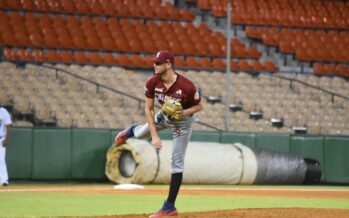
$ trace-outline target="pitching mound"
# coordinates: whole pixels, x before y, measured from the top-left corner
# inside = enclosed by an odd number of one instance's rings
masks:
[[[332,218],[336,217],[345,218],[349,218],[349,210],[333,209],[326,209],[304,208],[269,208],[267,209],[246,209],[226,210],[220,211],[198,212],[194,212],[182,213],[177,216],[179,218]],[[147,214],[143,214],[141,215],[131,215],[109,216],[99,216],[97,217],[112,218],[112,217],[119,218],[144,218],[150,216]]]

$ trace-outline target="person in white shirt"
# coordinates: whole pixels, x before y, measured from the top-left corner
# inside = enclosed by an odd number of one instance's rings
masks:
[[[9,113],[5,108],[1,107],[0,108],[0,182],[3,186],[7,186],[9,183],[8,178],[9,180],[8,175],[5,157],[6,157],[6,147],[8,143],[10,132],[11,134],[12,126],[12,122],[11,117]]]

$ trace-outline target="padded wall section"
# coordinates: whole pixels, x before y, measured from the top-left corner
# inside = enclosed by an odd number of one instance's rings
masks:
[[[72,151],[72,179],[102,179],[106,178],[105,173],[105,166],[107,149],[109,148],[112,143],[110,139],[111,135],[110,130],[96,129],[72,129],[72,140],[73,144]]]
[[[173,139],[172,132],[168,130],[165,130],[161,131],[158,133],[162,140],[171,140]]]
[[[219,142],[219,134],[218,134],[215,132],[193,132],[191,137],[191,141],[204,142]]]
[[[324,167],[325,166],[324,159],[324,137],[322,136],[297,136],[295,135],[290,137],[290,153],[296,155],[300,156],[304,158],[308,158],[316,160],[320,162],[322,170],[322,176],[321,180],[323,181],[324,178],[326,174]]]
[[[274,151],[285,153],[289,153],[290,142],[289,141],[289,135],[273,134],[257,134],[256,137],[256,148],[264,149]]]
[[[32,179],[70,179],[71,177],[71,129],[33,129],[33,170]]]
[[[256,137],[254,133],[222,133],[221,136],[221,141],[219,142],[226,143],[240,143],[249,147],[254,148],[256,147]]]
[[[344,183],[349,183],[349,137],[340,137],[330,136],[325,138],[325,157],[324,155],[325,161],[325,182]]]
[[[6,160],[10,179],[31,179],[32,173],[32,128],[13,128],[10,138],[8,146],[6,150]]]

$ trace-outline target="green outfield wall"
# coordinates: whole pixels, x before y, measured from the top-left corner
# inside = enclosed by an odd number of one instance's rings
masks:
[[[118,131],[108,129],[56,128],[14,128],[11,137],[7,150],[7,163],[10,179],[17,180],[106,180],[105,171],[106,152],[112,143],[115,135]],[[232,143],[239,142],[252,148],[259,149],[265,149],[284,153],[297,155],[301,157],[315,159],[321,163],[323,171],[321,182],[330,183],[349,184],[349,136],[322,136],[294,135],[258,133],[248,133],[206,132],[193,132],[192,141],[211,142]],[[159,133],[163,139],[172,139],[171,133],[167,131]]]

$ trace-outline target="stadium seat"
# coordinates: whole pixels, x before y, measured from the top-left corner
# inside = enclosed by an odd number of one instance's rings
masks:
[[[273,72],[273,73],[277,71],[278,69],[273,62],[269,61],[265,61],[263,64],[265,70],[270,71],[268,72]]]
[[[224,71],[226,69],[226,65],[220,58],[216,58],[212,60],[212,65],[215,70]]]
[[[238,69],[241,71],[245,71],[247,72],[252,70],[252,68],[248,62],[244,60],[240,60],[238,63]]]
[[[199,64],[201,68],[208,69],[213,69],[214,67],[214,66],[210,59],[206,57],[203,57],[199,58]],[[217,63],[216,63],[216,64],[220,65]],[[218,62],[217,60],[216,62]]]
[[[138,67],[139,68],[143,68],[148,67],[146,62],[138,55],[131,55],[130,58],[131,64],[130,66]]]
[[[73,56],[74,56],[75,61],[82,64],[85,63],[90,63],[90,59],[86,54],[84,51],[75,51]]]
[[[105,61],[101,58],[99,53],[97,52],[91,52],[90,55],[90,62],[94,64],[103,64],[104,62]]]
[[[53,62],[57,62],[62,61],[60,57],[57,53],[57,52],[53,50],[49,50],[48,52],[47,50],[45,57],[48,61]]]
[[[45,62],[46,60],[46,59],[43,54],[43,52],[44,51],[40,50],[36,49],[38,50],[33,50],[32,52],[33,60],[37,62]]]
[[[200,65],[196,59],[195,57],[187,57],[186,60],[186,66],[193,68],[197,68],[201,66]]]
[[[105,64],[118,64],[118,63],[117,61],[111,53],[102,53],[102,60],[103,60]]]
[[[72,63],[76,60],[77,61],[81,61],[78,58],[79,55],[74,55],[74,58],[71,52],[69,51],[61,51],[59,55],[60,55],[61,58],[59,59],[63,61],[63,62]]]
[[[129,55],[122,54],[118,54],[116,57],[117,62],[122,66],[128,67],[131,66],[132,63],[129,57],[127,56]]]
[[[178,55],[175,59],[175,66],[178,67],[187,67],[187,64],[185,60],[183,60],[185,59],[179,56]]]
[[[260,62],[256,60],[252,60],[250,64],[251,68],[255,71],[264,71],[265,69],[265,68]]]

